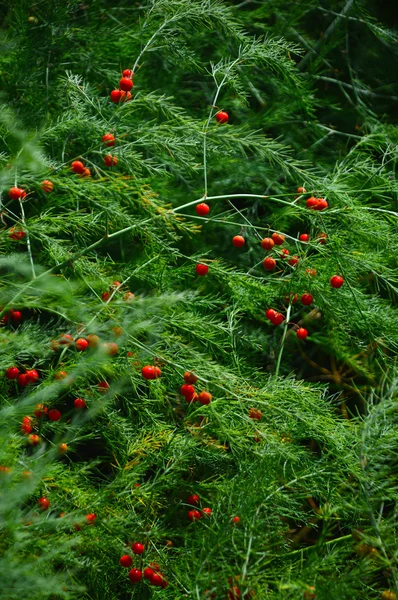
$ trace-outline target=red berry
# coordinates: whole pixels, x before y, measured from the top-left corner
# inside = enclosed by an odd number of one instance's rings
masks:
[[[134,568],[132,569],[131,569],[128,575],[130,580],[132,583],[136,583],[142,580],[142,571],[139,569]]]
[[[316,210],[323,210],[327,208],[328,208],[328,203],[325,199],[321,198],[319,198],[317,203],[315,207],[313,208]]]
[[[76,346],[76,350],[81,351],[83,351],[87,349],[89,345],[89,343],[86,339],[82,338],[78,338],[76,341],[75,348]]]
[[[58,371],[54,376],[56,380],[62,380],[66,378],[67,376],[67,372],[63,371]]]
[[[113,356],[117,354],[119,349],[117,344],[114,342],[111,342],[103,344],[103,348],[107,355]]]
[[[261,420],[262,416],[262,412],[259,409],[253,408],[252,407],[249,411],[249,417],[254,420]]]
[[[48,410],[48,408],[43,404],[41,403],[36,405],[34,413],[36,417],[40,418],[47,414]]]
[[[266,317],[269,321],[270,320],[277,314],[275,310],[270,308],[271,309],[267,309],[266,313]]]
[[[231,600],[238,600],[241,596],[240,591],[238,587],[232,587],[234,588],[230,588],[228,592],[228,599]]]
[[[32,418],[28,416],[24,416],[22,420],[21,429],[22,433],[26,435],[31,433],[32,429],[33,429],[32,424]]]
[[[268,257],[264,259],[263,263],[264,269],[268,271],[272,271],[275,267],[276,265],[276,261],[272,257]]]
[[[10,311],[10,315],[12,320],[18,323],[22,320],[22,313],[19,311],[11,309]]]
[[[143,575],[145,579],[151,580],[154,574],[154,570],[149,567],[148,567],[144,569]]]
[[[110,154],[109,154],[104,157],[104,159],[105,165],[109,167],[114,166],[118,163],[118,161],[117,157]]]
[[[92,513],[90,513],[86,515],[86,520],[90,523],[94,523],[97,518],[96,514]]]
[[[9,191],[9,195],[10,199],[15,200],[21,200],[25,198],[26,196],[26,192],[24,189],[16,187],[12,187]]]
[[[161,369],[158,367],[156,366],[154,367],[155,369],[156,378],[159,378],[161,375]]]
[[[53,191],[54,187],[53,183],[52,182],[48,180],[44,180],[41,184],[41,186],[44,192],[49,193]]]
[[[313,196],[309,197],[306,202],[306,207],[310,209],[314,209],[318,202],[318,199]]]
[[[122,287],[122,283],[119,281],[115,281],[111,284],[110,288],[111,290],[115,290],[120,291],[118,290]]]
[[[59,343],[59,344],[64,345],[71,345],[74,341],[74,339],[72,335],[68,334],[63,334],[60,336]]]
[[[203,391],[199,394],[198,398],[199,402],[203,405],[209,405],[212,399],[212,395],[209,392]]]
[[[59,421],[61,418],[61,412],[57,409],[52,409],[48,411],[48,417],[50,421]]]
[[[150,581],[152,585],[157,586],[162,586],[163,580],[163,579],[160,574],[154,573],[151,578]]]
[[[336,275],[335,275],[331,277],[330,282],[331,287],[335,288],[337,289],[342,287],[344,283],[344,281],[343,277]]]
[[[86,339],[87,339],[88,344],[89,348],[95,348],[98,346],[99,342],[99,338],[97,335],[93,334],[89,334]]]
[[[180,390],[181,393],[185,398],[187,402],[191,402],[194,400],[196,392],[194,387],[192,385],[188,384],[183,384]]]
[[[236,517],[232,517],[234,518],[232,519],[234,523],[240,523],[240,519],[241,520],[239,516],[234,516]]]
[[[74,161],[73,163],[72,161],[71,167],[72,171],[78,174],[83,174],[85,170],[85,166],[84,165],[81,161]]]
[[[123,93],[121,90],[115,90],[117,89],[111,91],[110,97],[111,101],[115,103],[119,103],[121,100]]]
[[[131,79],[126,77],[122,77],[119,82],[119,86],[120,90],[122,90],[126,92],[131,90],[133,87],[133,83]]]
[[[308,242],[310,238],[309,234],[303,233],[304,234],[300,234],[299,239],[300,241],[304,242]]]
[[[282,258],[284,258],[284,257],[289,255],[290,254],[289,250],[285,248],[286,249],[282,249],[281,252]]]
[[[307,268],[306,271],[307,274],[311,276],[316,276],[317,272],[316,270],[311,268]]]
[[[274,244],[278,246],[283,244],[285,241],[285,236],[281,234],[274,232],[271,237],[274,242]]]
[[[104,302],[107,302],[110,298],[111,295],[109,291],[106,291],[102,293],[101,297]]]
[[[124,69],[122,73],[123,77],[128,78],[132,78],[134,77],[134,73],[133,71],[129,69]]]
[[[188,519],[192,522],[193,522],[200,519],[201,517],[201,513],[197,510],[192,510],[188,512]]]
[[[25,231],[12,227],[9,231],[9,235],[10,239],[19,241],[23,239],[26,235]]]
[[[45,497],[41,497],[38,501],[38,504],[39,506],[43,511],[48,509],[50,507],[50,503],[49,499]]]
[[[133,561],[131,556],[129,555],[123,555],[119,560],[121,566],[125,567],[129,567],[131,566]]]
[[[307,293],[306,293],[301,296],[301,303],[306,306],[307,306],[313,303],[313,297],[311,294]]]
[[[309,586],[309,587],[304,593],[304,600],[315,600],[316,597],[315,588],[314,586]],[[382,600],[395,600],[392,598],[388,599],[382,598]]]
[[[239,248],[244,246],[245,242],[245,238],[243,236],[237,235],[232,238],[232,242],[234,246]]]
[[[39,436],[35,434],[31,434],[28,439],[29,443],[33,446],[37,446],[39,444],[40,440]]]
[[[82,174],[81,173],[81,177],[89,177],[91,176],[91,172],[89,168],[85,168]]]
[[[86,403],[84,399],[80,398],[78,398],[74,400],[74,407],[77,409],[82,409],[86,407]]]
[[[9,367],[6,371],[6,377],[11,380],[17,379],[20,373],[18,368],[14,366],[13,367]]]
[[[300,260],[299,257],[295,255],[296,256],[292,256],[288,261],[288,264],[291,266],[295,266],[299,261]]]
[[[296,332],[297,338],[302,340],[306,339],[308,335],[308,331],[304,328],[299,328]]]
[[[25,387],[29,384],[26,374],[20,374],[17,379],[18,383],[21,387]]]
[[[287,304],[292,303],[290,304],[295,304],[298,300],[298,294],[293,294],[295,295],[290,294],[286,296],[285,299],[284,299]]]
[[[143,554],[145,549],[144,545],[142,543],[136,542],[132,544],[132,550],[134,554],[139,555]]]
[[[202,509],[202,513],[206,516],[210,516],[212,513],[212,509],[208,507],[206,507]]]
[[[320,244],[325,245],[326,243],[327,238],[327,234],[323,232],[321,232],[321,233],[317,235],[317,240]]]
[[[203,264],[199,263],[198,265],[197,263],[195,270],[196,270],[196,274],[200,276],[204,276],[208,273],[209,269],[208,265]]]
[[[198,377],[193,373],[188,371],[184,373],[184,381],[188,384],[195,384],[198,379]]]
[[[215,116],[217,122],[221,124],[226,123],[227,123],[229,119],[229,114],[224,111],[219,111]]]
[[[120,102],[126,102],[132,99],[132,95],[130,91],[121,91]]]
[[[124,301],[129,303],[134,300],[134,294],[130,291],[124,293],[123,298]]]
[[[205,203],[201,203],[196,205],[196,211],[198,215],[203,217],[210,213],[210,207]]]
[[[34,383],[39,379],[39,375],[37,371],[38,370],[32,369],[28,370],[26,370],[26,376],[28,383]]]
[[[154,367],[150,365],[147,365],[143,367],[141,372],[143,377],[148,380],[153,380],[157,378],[157,375]]]
[[[275,326],[282,324],[285,319],[284,315],[278,312],[276,312],[274,316],[270,319],[271,323]]]
[[[60,445],[59,443],[58,449],[59,453],[63,454],[67,452],[68,451],[68,447],[66,443],[61,443]]]
[[[115,144],[115,137],[113,134],[109,133],[107,134],[105,134],[102,138],[102,142],[108,147],[114,146]]]
[[[303,187],[298,187],[297,190],[297,192],[301,194],[306,193],[307,190]]]
[[[273,239],[271,238],[264,238],[261,242],[261,247],[266,250],[271,250],[273,247],[275,243]]]
[[[101,381],[97,384],[98,390],[98,391],[102,392],[106,391],[110,387],[108,383],[105,381]]]
[[[196,506],[198,506],[200,502],[200,499],[198,495],[196,494],[191,494],[187,499],[187,503]]]

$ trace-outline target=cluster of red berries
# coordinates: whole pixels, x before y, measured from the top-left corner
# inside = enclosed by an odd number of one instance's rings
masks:
[[[111,285],[108,291],[103,292],[101,297],[104,302],[108,302],[111,298],[112,301],[116,296],[116,292],[117,293],[122,291],[122,283],[118,281],[114,281]],[[123,300],[126,302],[131,302],[134,298],[134,294],[130,291],[126,291],[123,295]]]
[[[144,379],[149,380],[153,380],[159,378],[161,375],[161,370],[159,367],[150,365],[146,365],[142,368],[141,372]]]
[[[183,396],[188,403],[199,401],[201,405],[208,405],[212,400],[212,395],[206,391],[202,391],[198,394],[193,386],[197,382],[198,378],[194,373],[188,371],[184,373],[184,383],[181,388],[180,391]]]
[[[196,508],[189,511],[187,515],[189,521],[194,522],[200,519],[205,516],[209,517],[212,513],[212,509],[208,507],[205,507],[201,509]],[[199,507],[200,503],[200,499],[198,495],[194,493],[187,497],[187,503],[193,506]]]
[[[71,168],[73,172],[82,176],[83,177],[90,177],[91,173],[90,169],[85,167],[84,163],[81,161],[73,161],[71,164]]]
[[[111,91],[110,97],[112,102],[117,103],[124,102],[128,101],[132,99],[132,95],[130,90],[132,89],[134,85],[132,80],[134,76],[133,71],[129,69],[125,69],[122,74],[123,75],[119,82],[119,89],[115,89]]]
[[[285,240],[285,235],[275,232],[274,232],[271,237],[264,238],[261,242],[261,247],[266,250],[272,250],[276,246],[280,246],[284,244]],[[276,260],[272,257],[266,257],[263,262],[264,269],[268,271],[272,271],[276,266]],[[299,257],[295,255],[288,259],[288,264],[291,266],[295,266],[299,261]],[[280,258],[286,258],[290,254],[288,249],[282,249],[280,252]]]
[[[22,315],[21,311],[13,309],[12,308],[9,312],[4,315],[0,321],[2,323],[6,324],[10,322],[14,325],[18,325],[22,320]],[[0,309],[1,311],[1,306]]]
[[[157,587],[165,587],[169,586],[167,581],[160,571],[160,566],[152,562],[150,566],[145,568],[143,572],[140,568],[133,568],[130,570],[128,575],[130,580],[133,584],[140,582],[144,578],[151,584]],[[119,562],[122,567],[131,567],[133,563],[133,557],[129,554],[125,554],[119,558]],[[144,545],[142,543],[134,542],[131,547],[133,554],[140,556],[144,553],[145,549]]]
[[[25,387],[30,384],[36,383],[39,379],[39,375],[36,369],[29,369],[24,372],[26,373],[20,373],[19,369],[15,366],[10,366],[6,371],[5,376],[10,380],[16,380],[21,387]]]

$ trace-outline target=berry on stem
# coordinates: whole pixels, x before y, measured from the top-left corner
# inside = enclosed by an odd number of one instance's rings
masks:
[[[149,567],[148,567],[144,569],[144,571],[143,575],[145,579],[151,580],[151,579],[155,573],[153,569]]]
[[[9,195],[10,199],[17,201],[19,200],[23,200],[26,196],[26,192],[24,189],[16,187],[12,187],[9,191]]]
[[[194,506],[198,506],[200,502],[200,499],[198,495],[194,493],[194,494],[189,495],[187,498],[187,503],[192,505]]]
[[[75,344],[76,350],[80,351],[84,351],[85,350],[89,347],[89,343],[87,339],[83,338],[78,338]]]
[[[271,238],[264,238],[261,242],[261,247],[266,250],[270,250],[274,247],[275,243],[273,239]]]
[[[74,401],[74,407],[79,410],[84,408],[86,407],[86,403],[84,399],[80,398],[76,398]]]
[[[280,326],[278,325],[282,324],[285,319],[284,315],[278,312],[276,312],[274,316],[270,319],[271,323],[275,326]]]
[[[129,555],[124,555],[120,557],[119,562],[121,566],[125,567],[129,567],[131,566],[133,561],[131,556]]]
[[[331,287],[337,289],[342,287],[344,283],[344,278],[338,275],[335,275],[331,277],[330,282]]]
[[[237,235],[232,238],[232,242],[234,246],[238,248],[243,247],[245,243],[245,239],[243,236]]]
[[[232,520],[234,524],[235,522],[236,524],[240,523],[240,519],[241,520],[239,516],[234,516]]]
[[[109,132],[102,137],[102,141],[107,147],[111,147],[115,145],[115,136]]]
[[[306,339],[308,335],[308,331],[304,328],[299,328],[296,332],[296,334],[297,338],[302,340]]]
[[[210,404],[211,400],[212,400],[212,396],[209,392],[203,391],[199,393],[198,399],[201,405],[206,405]]]
[[[142,368],[141,373],[144,378],[148,380],[153,380],[161,376],[157,373],[156,368],[150,365],[147,365]]]
[[[303,233],[304,234],[300,234],[299,239],[300,241],[304,242],[308,242],[310,238],[309,234]]]
[[[228,122],[229,118],[229,116],[227,112],[223,111],[219,111],[215,116],[217,122],[221,124],[226,123]]]
[[[85,168],[84,164],[80,161],[75,161],[71,163],[71,170],[77,174],[83,174],[85,170]]]
[[[50,507],[50,503],[49,499],[45,497],[41,497],[38,501],[38,504],[39,506],[43,511],[48,509]]]
[[[17,229],[16,227],[12,227],[9,231],[9,235],[10,239],[18,241],[22,240],[26,235],[25,231],[24,231],[21,229]]]
[[[52,409],[48,411],[48,416],[49,420],[54,422],[60,420],[62,415],[61,416],[61,412],[57,409]]]
[[[40,440],[39,436],[35,434],[30,434],[28,440],[29,444],[33,446],[37,446],[39,444]]]
[[[181,393],[185,398],[187,402],[191,402],[194,400],[196,393],[195,389],[192,385],[188,384],[183,384],[180,390]]]
[[[285,241],[285,236],[281,234],[274,232],[271,237],[274,242],[274,244],[278,246],[283,244]]]
[[[130,69],[127,69],[123,70],[122,74],[124,78],[133,78],[134,76],[134,72]]]
[[[197,510],[192,510],[188,512],[188,517],[189,521],[193,522],[199,520],[201,517],[201,513]]]
[[[9,380],[13,380],[17,379],[20,373],[18,368],[14,366],[10,367],[6,370],[6,376]]]
[[[188,384],[195,384],[198,379],[198,377],[193,373],[189,371],[188,371],[184,373],[184,381]]]
[[[142,555],[144,552],[145,548],[143,544],[138,542],[136,542],[132,544],[132,550],[134,554],[138,555]]]
[[[270,308],[266,310],[266,318],[269,320],[271,320],[277,313],[274,309]]]
[[[197,264],[195,268],[196,274],[200,276],[204,276],[208,273],[209,269],[208,265],[200,263],[198,264]]]
[[[272,271],[276,266],[276,262],[274,258],[270,257],[268,257],[264,259],[263,263],[264,269],[268,271]]]
[[[306,306],[311,305],[313,302],[313,297],[311,294],[307,293],[306,293],[302,295],[300,299],[302,304]]]
[[[41,186],[44,192],[49,193],[53,191],[54,187],[53,183],[49,180],[44,180],[41,184]]]
[[[126,92],[130,91],[133,87],[134,84],[133,83],[131,79],[126,77],[122,77],[119,82],[119,86],[120,90],[122,90]]]
[[[132,583],[136,583],[142,580],[142,571],[139,569],[134,568],[132,569],[131,569],[128,575],[130,580]]]
[[[118,160],[116,156],[109,154],[104,157],[104,162],[107,167],[116,166],[118,162]]]
[[[196,205],[196,211],[198,215],[204,217],[208,215],[210,211],[210,207],[205,203],[200,203]]]

